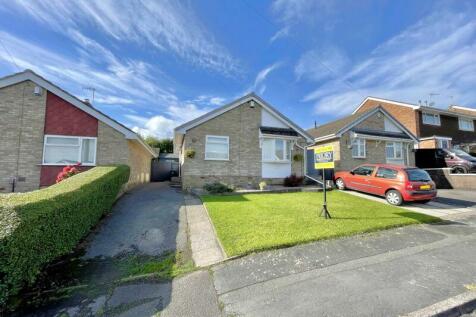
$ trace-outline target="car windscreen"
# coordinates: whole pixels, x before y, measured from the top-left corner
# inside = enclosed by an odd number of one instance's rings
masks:
[[[451,151],[456,155],[462,158],[469,159],[467,158],[472,158],[468,153],[460,149],[452,149]]]
[[[431,181],[431,178],[427,172],[421,169],[406,169],[406,172],[408,176],[408,180],[411,181],[425,181],[423,182]]]

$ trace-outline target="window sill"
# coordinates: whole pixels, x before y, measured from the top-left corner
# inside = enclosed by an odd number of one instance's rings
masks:
[[[441,124],[437,124],[429,123],[421,122],[425,125],[437,126],[441,126]]]
[[[208,161],[222,161],[226,162],[227,161],[231,161],[228,159],[216,159],[206,158],[203,160]]]
[[[53,164],[41,163],[43,164],[38,164],[38,166],[73,166],[76,164]],[[97,165],[95,164],[81,164],[78,166],[82,167],[80,166],[94,167]]]
[[[474,129],[463,129],[459,128],[459,131],[470,132],[474,132]]]
[[[360,156],[358,157],[352,156],[352,158],[359,159],[366,159],[366,157],[364,156]]]
[[[262,163],[272,163],[283,164],[287,164],[291,162],[290,160],[282,161],[265,160],[264,160],[262,160]]]

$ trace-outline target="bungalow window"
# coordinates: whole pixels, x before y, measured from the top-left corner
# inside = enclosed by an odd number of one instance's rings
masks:
[[[389,159],[403,159],[403,147],[402,142],[387,142],[386,145],[386,158]]]
[[[449,139],[444,139],[438,138],[436,139],[437,143],[437,148],[445,149],[449,149],[450,148],[451,140]]]
[[[459,129],[463,131],[474,131],[474,123],[472,119],[462,118],[460,116],[459,121]]]
[[[424,124],[432,125],[436,125],[439,126],[440,124],[440,118],[439,114],[427,113],[423,112],[422,115],[422,119]]]
[[[352,157],[355,158],[365,158],[366,156],[366,143],[365,139],[360,138],[356,138],[352,140]]]
[[[206,135],[205,154],[205,160],[229,160],[229,136],[216,136]]]
[[[80,163],[83,165],[95,165],[96,161],[96,138],[88,137],[57,136],[52,135],[46,135],[44,141],[43,164],[46,165],[66,165]]]
[[[291,155],[291,150],[292,146],[291,141],[282,139],[272,138],[262,138],[262,160],[266,162],[289,162]]]

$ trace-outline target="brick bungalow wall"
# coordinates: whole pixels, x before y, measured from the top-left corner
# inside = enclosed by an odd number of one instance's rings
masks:
[[[39,185],[43,146],[43,139],[44,123],[46,103],[46,92],[39,96],[35,96],[33,92],[35,85],[33,82],[27,81],[0,89],[0,184],[0,192],[11,192],[11,186],[10,181],[12,177],[18,176],[20,180],[16,185],[16,191],[26,191],[38,189]]]
[[[135,140],[126,140],[123,134],[79,109],[61,98],[43,89],[42,95],[37,96],[32,93],[36,84],[31,81],[27,81],[6,87],[0,89],[0,192],[11,192],[10,179],[18,175],[19,180],[16,185],[15,191],[29,191],[37,189],[41,186],[53,184],[57,174],[64,166],[42,166],[44,135],[48,134],[97,137],[97,154],[96,161],[97,165],[126,164],[131,167],[130,185],[146,182],[150,180],[150,164],[152,156],[148,151]],[[83,167],[84,170],[92,167]]]
[[[195,158],[184,157],[182,165],[182,183],[184,188],[201,188],[204,184],[217,181],[238,186],[257,186],[261,180],[265,180],[268,184],[275,183],[282,183],[282,179],[262,179],[262,156],[259,141],[259,130],[261,123],[261,106],[255,104],[254,108],[249,107],[249,102],[239,106],[187,131],[184,140],[183,150],[191,149],[195,150]],[[221,161],[205,160],[205,151],[206,135],[229,136],[229,161]],[[293,162],[290,169],[298,175],[302,175],[303,162]],[[291,155],[303,152],[295,146]],[[299,142],[304,145],[304,139]]]

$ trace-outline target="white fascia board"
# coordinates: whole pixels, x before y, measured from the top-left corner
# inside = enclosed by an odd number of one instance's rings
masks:
[[[358,138],[362,138],[370,140],[374,140],[391,141],[403,142],[412,143],[418,143],[417,141],[410,139],[398,138],[394,137],[376,136],[363,133],[353,133],[353,137]]]
[[[233,102],[229,104],[216,109],[204,115],[179,126],[174,129],[174,132],[177,133],[185,134],[187,130],[199,125],[228,111],[229,111],[242,104],[248,102],[252,100],[256,102],[274,116],[280,121],[297,132],[303,137],[305,138],[307,142],[312,142],[312,137],[308,135],[305,131],[296,125],[275,109],[262,100],[257,96],[253,93],[252,93],[240,98]]]
[[[420,138],[419,141],[423,141],[427,140],[436,139],[448,140],[451,141],[452,139],[452,137],[449,137],[439,136],[434,135],[429,137]]]
[[[373,101],[389,103],[394,104],[400,106],[408,107],[413,109],[414,110],[420,109],[419,108],[419,106],[407,103],[399,102],[391,100],[380,98],[372,97],[368,96],[370,97],[366,97],[352,113],[353,114],[354,114],[369,100],[373,100]]]
[[[328,140],[333,139],[339,137],[335,134],[331,134],[327,135],[320,137],[314,139],[314,142],[319,142]]]
[[[475,112],[476,114],[476,108],[465,107],[453,105],[451,105],[450,108],[458,109],[462,110],[466,110]]]

